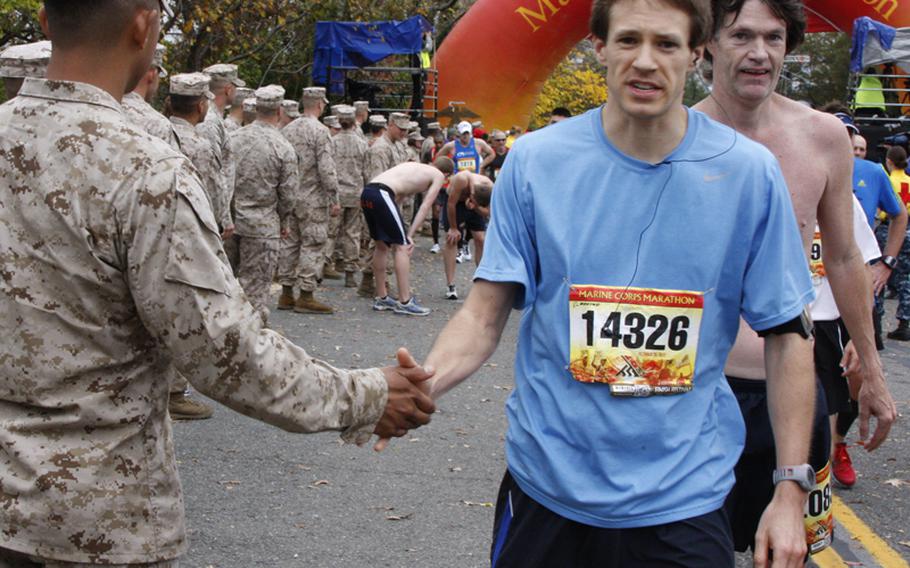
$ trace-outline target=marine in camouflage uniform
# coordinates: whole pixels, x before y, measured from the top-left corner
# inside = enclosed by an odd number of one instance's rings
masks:
[[[339,264],[345,274],[345,287],[356,287],[355,276],[359,264],[360,242],[363,229],[363,218],[360,202],[360,196],[364,187],[369,180],[367,169],[367,156],[369,148],[365,139],[357,134],[358,129],[355,123],[354,107],[344,105],[333,107],[333,111],[338,117],[343,130],[332,139],[334,156],[337,167],[340,203],[342,208],[338,232],[329,234],[330,242],[327,247],[327,257],[338,256],[335,250],[336,239],[343,258]]]
[[[172,112],[170,123],[178,141],[181,153],[188,157],[200,176],[215,218],[221,223],[231,220],[225,204],[221,201],[220,188],[222,181],[220,166],[213,146],[196,128],[197,124],[203,117],[198,114],[199,102],[204,100],[207,92],[205,75],[200,73],[175,75],[172,79],[170,89],[172,101]],[[178,106],[175,102],[178,97],[189,97],[188,104]]]
[[[24,79],[29,77],[42,78],[46,77],[47,66],[50,60],[52,49],[51,42],[47,40],[25,44],[15,45],[0,51],[0,76],[3,80],[4,88],[7,99],[11,99],[16,96]]]
[[[367,180],[372,179],[387,170],[397,165],[407,161],[406,145],[400,143],[406,137],[410,122],[406,114],[400,113],[390,113],[387,131],[369,147],[368,155]],[[372,298],[375,293],[372,264],[374,247],[371,238],[367,244],[361,241],[361,264],[363,275],[358,293],[360,296]]]
[[[356,134],[365,141],[367,141],[367,136],[366,132],[370,127],[369,123],[370,109],[368,101],[355,101],[353,105],[355,109],[355,134]]]
[[[243,120],[243,102],[248,99],[256,97],[254,89],[243,87],[237,87],[235,90],[229,114],[224,121],[225,128],[229,134],[239,129],[244,125]]]
[[[259,312],[263,322],[267,323],[270,310],[270,287],[278,264],[279,238],[283,227],[287,226],[299,188],[297,158],[294,149],[278,130],[278,110],[285,92],[280,86],[272,85],[256,90],[258,120],[232,134],[232,142],[235,146],[236,182],[234,195],[235,235],[239,250],[239,265],[236,270],[237,276],[249,300]]]
[[[329,131],[317,118],[323,112],[326,102],[324,88],[308,87],[303,92],[303,115],[281,130],[297,153],[300,185],[299,200],[289,221],[287,238],[282,241],[280,251],[278,279],[283,288],[278,304],[278,309],[291,309],[303,313],[334,313],[330,306],[315,299],[314,294],[323,269],[324,261],[324,249],[327,238],[330,210],[339,211],[337,176]],[[293,294],[294,285],[300,288],[300,297],[295,301]]]
[[[133,91],[124,95],[121,103],[128,120],[148,133],[167,142],[173,148],[179,151],[179,145],[170,121],[162,114],[152,107],[151,103],[158,92],[159,78],[168,76],[163,66],[164,47],[158,43],[151,67]]]
[[[106,564],[169,562],[187,550],[183,506],[166,406],[168,385],[160,378],[172,363],[198,390],[242,413],[292,431],[343,430],[345,440],[365,441],[383,413],[389,392],[382,370],[339,370],[315,359],[280,335],[264,328],[226,263],[215,219],[189,160],[126,122],[117,99],[89,84],[27,79],[17,99],[0,106],[0,303],[0,408],[0,548],[55,561]]]
[[[221,173],[216,205],[217,219],[222,230],[228,237],[233,231],[233,222],[229,215],[234,185],[234,169],[230,139],[223,117],[224,109],[232,101],[236,88],[246,85],[237,77],[237,66],[232,64],[216,64],[204,69],[204,73],[209,76],[211,81],[209,87],[214,97],[210,102],[208,112],[202,122],[196,126],[197,130],[213,144]]]

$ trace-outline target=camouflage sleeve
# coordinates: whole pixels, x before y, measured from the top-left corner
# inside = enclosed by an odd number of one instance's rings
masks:
[[[391,146],[383,144],[374,144],[370,149],[368,154],[369,168],[369,174],[368,178],[372,179],[392,167],[394,162],[394,158]]]
[[[365,143],[361,144],[362,148],[360,171],[363,178],[363,185],[366,186],[372,178],[371,174],[370,155],[369,146]]]
[[[339,196],[337,172],[332,150],[331,136],[327,129],[320,129],[316,144],[316,152],[317,168],[321,186],[326,190],[330,205],[339,205]]]
[[[280,172],[281,171],[279,182],[277,189],[278,199],[278,212],[282,228],[287,226],[286,220],[291,212],[293,212],[297,204],[297,195],[299,188],[299,180],[297,156],[292,147],[288,146],[283,151],[279,149]]]
[[[231,138],[226,128],[222,125],[224,134],[223,165],[223,170],[224,184],[222,196],[223,207],[220,222],[223,227],[233,226],[233,221],[231,217],[231,206],[236,180],[236,166],[234,154],[235,154]]]
[[[224,158],[222,162],[223,166],[221,172],[221,187],[219,193],[221,200],[219,222],[222,228],[233,227],[233,220],[231,216],[231,206],[236,180],[236,168],[232,151],[230,138],[226,138]]]
[[[262,327],[260,317],[246,299],[225,258],[218,232],[201,188],[188,168],[180,167],[175,174],[173,168],[160,168],[145,181],[140,194],[122,209],[129,285],[144,325],[171,354],[175,367],[202,393],[243,414],[296,433],[342,429],[345,441],[366,443],[383,412],[388,398],[387,384],[380,369],[340,370],[316,359],[274,331]]]

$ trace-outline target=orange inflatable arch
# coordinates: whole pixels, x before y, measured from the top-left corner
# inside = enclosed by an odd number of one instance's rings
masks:
[[[549,76],[575,45],[587,36],[591,0],[479,0],[460,20],[441,45],[436,56],[436,66],[439,70],[439,109],[453,106],[471,111],[482,118],[488,127],[508,128],[512,125],[527,125],[537,96]],[[910,0],[806,0],[806,9],[809,19],[809,31],[851,31],[854,18],[867,16],[895,27],[910,27]]]

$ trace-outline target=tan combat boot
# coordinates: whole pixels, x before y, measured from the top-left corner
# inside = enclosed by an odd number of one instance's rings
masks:
[[[342,280],[343,275],[335,270],[334,266],[326,265],[323,271],[323,278],[330,280]]]
[[[279,296],[277,308],[279,310],[290,310],[294,308],[295,304],[295,300],[292,286],[282,286],[282,294]]]
[[[207,419],[211,417],[213,413],[212,408],[207,405],[192,399],[185,393],[171,393],[169,397],[168,406],[169,414],[172,420],[196,420]]]
[[[355,276],[355,272],[351,271],[345,271],[345,281],[344,286],[347,288],[356,288],[357,286]]]
[[[330,314],[334,313],[334,308],[315,299],[312,291],[301,291],[300,296],[294,306],[294,311],[298,313],[325,314]]]
[[[357,293],[359,296],[372,299],[375,295],[375,287],[373,275],[372,273],[363,273],[361,283]]]

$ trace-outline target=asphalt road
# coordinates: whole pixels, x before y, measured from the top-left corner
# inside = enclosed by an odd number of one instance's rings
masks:
[[[443,398],[431,424],[392,444],[384,453],[340,444],[336,433],[304,435],[286,433],[219,407],[210,421],[176,423],[175,432],[180,471],[185,493],[190,549],[180,565],[191,568],[316,567],[320,568],[401,567],[487,567],[495,498],[504,469],[503,440],[506,424],[502,407],[513,385],[511,372],[519,318],[514,312],[496,353],[480,372]],[[317,294],[338,308],[335,315],[319,316],[273,311],[271,325],[311,353],[342,368],[392,365],[396,348],[404,344],[420,359],[427,353],[437,333],[461,303],[443,299],[442,258],[427,253],[428,240],[420,239],[413,260],[414,287],[420,302],[434,310],[427,318],[415,318],[371,311],[371,303],[335,282],[327,282]],[[838,495],[896,551],[910,561],[910,429],[903,419],[895,426],[890,443],[870,455],[858,448],[852,452],[860,477],[856,487]],[[901,414],[910,414],[910,346],[889,341],[884,360]],[[458,284],[462,295],[467,292],[473,265],[459,265]]]

